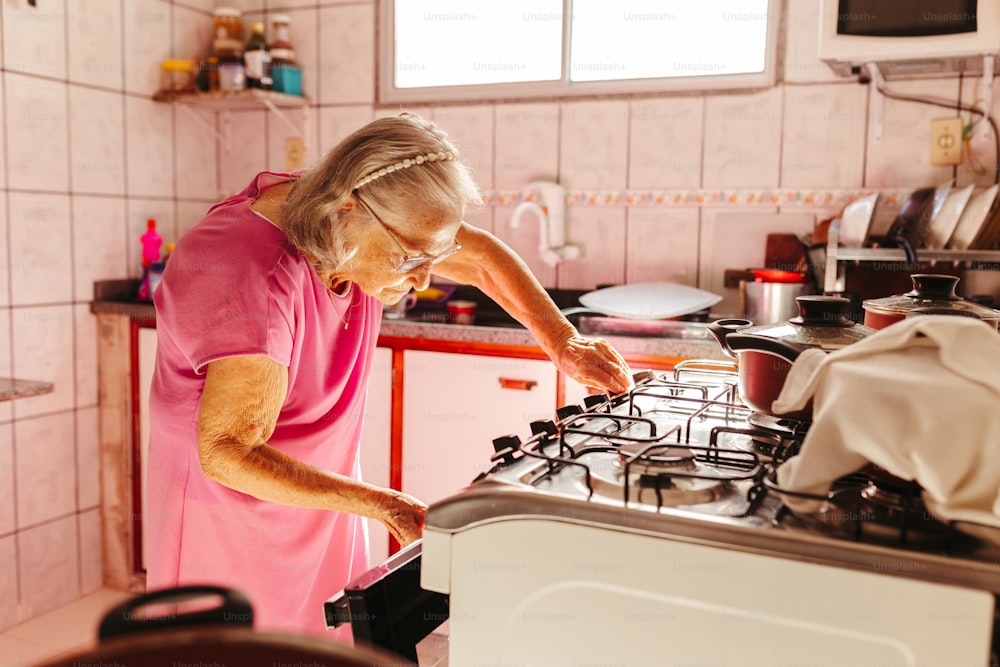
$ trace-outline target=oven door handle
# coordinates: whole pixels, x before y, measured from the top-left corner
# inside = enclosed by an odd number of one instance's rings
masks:
[[[538,385],[538,380],[498,377],[498,378],[501,389],[507,389],[529,391]]]

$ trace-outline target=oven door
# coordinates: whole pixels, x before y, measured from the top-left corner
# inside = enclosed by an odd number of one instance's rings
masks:
[[[324,605],[327,627],[333,628],[350,623],[355,641],[389,650],[416,663],[418,643],[449,618],[449,599],[447,595],[422,589],[420,585],[422,540],[417,540],[348,584],[345,589],[329,599]]]

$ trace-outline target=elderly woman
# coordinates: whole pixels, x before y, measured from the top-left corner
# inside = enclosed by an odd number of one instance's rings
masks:
[[[582,338],[559,311],[520,259],[497,238],[462,221],[466,206],[478,201],[480,193],[444,132],[413,114],[373,121],[338,144],[316,168],[301,174],[259,173],[245,190],[218,204],[178,242],[154,297],[157,316],[158,350],[151,392],[148,500],[145,516],[150,537],[146,585],[151,589],[209,582],[245,591],[255,607],[257,628],[302,632],[325,631],[322,603],[367,567],[367,548],[363,517],[378,519],[403,546],[420,537],[426,507],[419,499],[361,481],[358,452],[369,372],[383,306],[398,303],[409,291],[427,288],[433,275],[477,286],[528,328],[561,371],[587,385],[614,392],[625,391],[630,381],[626,363],[605,341]]]

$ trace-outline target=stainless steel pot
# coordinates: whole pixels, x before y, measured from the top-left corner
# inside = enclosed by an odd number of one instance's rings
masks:
[[[912,290],[903,294],[881,298],[865,300],[862,305],[865,312],[864,325],[878,330],[902,320],[912,311],[917,311],[921,314],[946,314],[978,317],[995,328],[1000,324],[1000,311],[963,298],[955,293],[959,278],[955,276],[934,274],[912,274],[911,281],[913,286]]]
[[[708,329],[721,345],[724,352],[739,361],[738,384],[743,401],[753,410],[774,415],[771,406],[780,394],[793,363],[803,351],[814,348],[829,351],[840,349],[875,333],[874,329],[857,324],[845,316],[851,301],[842,297],[814,295],[797,297],[796,302],[800,314],[786,322],[755,326],[749,320],[725,319],[710,323]],[[796,419],[810,419],[811,405],[801,411],[783,416]]]

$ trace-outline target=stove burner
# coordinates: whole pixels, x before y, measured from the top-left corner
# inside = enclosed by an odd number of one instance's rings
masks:
[[[624,464],[620,457],[608,458],[589,462],[591,484],[595,494],[620,500],[625,496],[630,501],[659,508],[710,503],[721,498],[726,487],[726,479],[710,476],[687,476],[697,475],[702,466],[695,461],[692,454],[692,458],[684,458],[682,466],[673,468],[676,472],[687,471],[685,476],[673,475],[669,472],[657,472],[656,463],[645,467],[637,459],[628,466],[627,485]]]
[[[648,442],[624,443],[618,447],[618,455],[617,463],[623,470],[631,461],[630,470],[644,474],[651,474],[668,473],[674,471],[692,471],[697,469],[694,452],[686,447],[671,445],[651,446]]]

